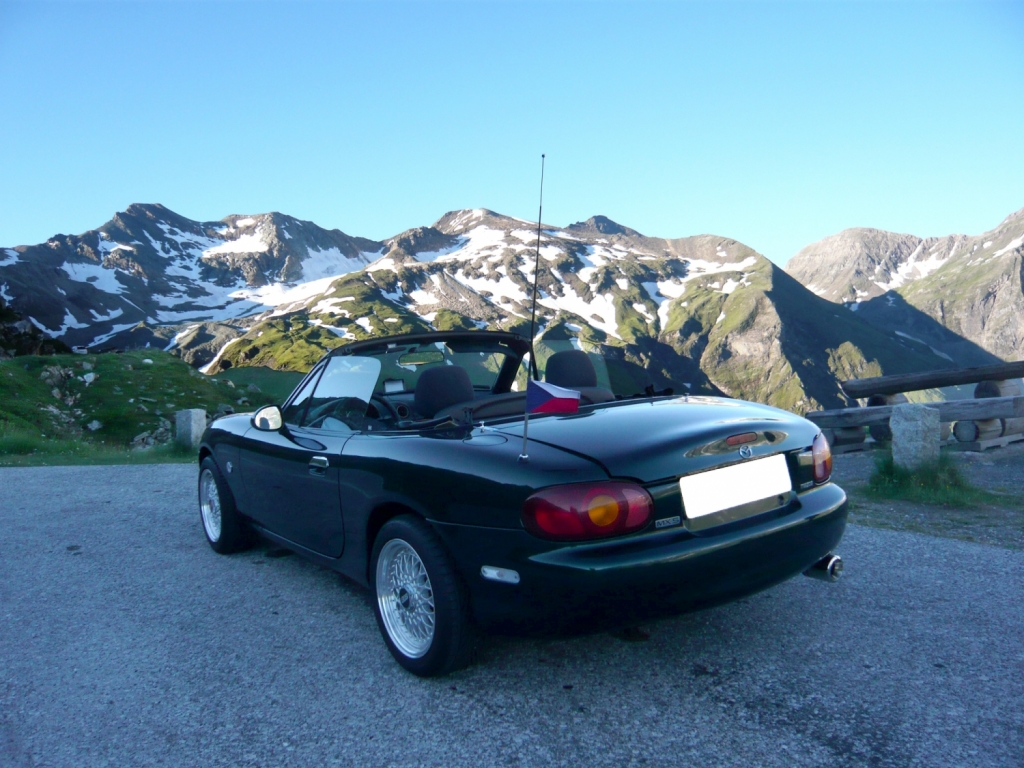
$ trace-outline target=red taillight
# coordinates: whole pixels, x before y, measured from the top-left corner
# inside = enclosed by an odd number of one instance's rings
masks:
[[[733,446],[740,445],[755,441],[758,435],[754,432],[749,432],[731,436],[726,439],[726,444],[729,446]]]
[[[820,484],[824,483],[829,479],[832,469],[832,457],[830,447],[825,437],[822,433],[818,433],[813,442],[812,448],[813,468],[814,480],[816,484]]]
[[[558,486],[542,490],[529,497],[524,504],[522,518],[525,528],[532,533],[543,538],[562,540],[585,540],[620,535],[641,529],[649,523],[653,509],[653,502],[649,494],[640,486],[624,482],[605,482]]]

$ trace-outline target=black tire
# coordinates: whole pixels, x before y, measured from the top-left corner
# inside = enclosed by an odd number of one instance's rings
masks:
[[[421,678],[443,675],[470,665],[480,636],[472,622],[467,591],[458,574],[450,557],[436,535],[424,521],[412,515],[404,515],[389,520],[376,537],[371,558],[370,583],[375,595],[374,608],[379,629],[391,653],[402,667]],[[390,571],[378,574],[381,556],[387,546],[388,550],[384,564],[394,563],[395,553],[413,563],[417,557],[426,572],[427,584],[420,583],[422,595],[429,594],[433,604],[433,632],[429,642],[416,638],[416,642],[427,642],[427,650],[412,654],[401,647],[409,628],[404,618],[414,613],[409,604],[420,598],[410,596],[413,589],[395,588],[389,578]],[[399,623],[393,631],[388,628],[388,620]],[[407,547],[415,554],[415,558],[410,557]]]
[[[207,539],[212,549],[219,554],[231,554],[249,549],[255,544],[255,536],[250,526],[238,511],[232,494],[215,461],[209,456],[201,461],[198,488],[201,524]]]

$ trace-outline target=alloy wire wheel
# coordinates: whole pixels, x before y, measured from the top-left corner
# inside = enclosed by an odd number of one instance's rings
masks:
[[[228,554],[249,549],[255,543],[255,536],[248,522],[237,509],[233,495],[213,458],[208,456],[201,462],[198,489],[199,504],[203,529],[211,548],[221,554]]]
[[[211,469],[207,468],[202,471],[199,490],[201,514],[205,532],[211,543],[219,541],[221,536],[222,528],[222,518],[220,498],[216,482]]]
[[[376,571],[377,595],[380,612],[387,632],[392,641],[404,655],[414,659],[421,658],[428,652],[433,641],[435,630],[435,605],[430,579],[419,555],[405,540],[392,539],[384,545],[379,556]]]
[[[443,675],[466,666],[471,662],[479,634],[471,621],[468,592],[449,554],[429,524],[421,518],[410,514],[398,516],[387,521],[376,536],[370,562],[371,583],[376,593],[375,614],[382,636],[392,655],[403,668],[421,677]]]

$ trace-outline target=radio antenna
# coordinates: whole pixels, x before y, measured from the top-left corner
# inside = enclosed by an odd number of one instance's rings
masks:
[[[542,161],[540,191],[540,198],[537,231],[537,238],[535,262],[533,293],[530,332],[531,356],[531,365],[535,365],[535,361],[532,360],[533,356],[533,344],[535,329],[535,323],[537,302],[540,250],[541,238],[544,174],[545,154],[542,154]]]
[[[538,213],[537,238],[534,275],[533,294],[530,328],[530,368],[535,374],[540,375],[535,358],[534,343],[537,298],[542,219],[545,154],[542,154],[539,212]],[[529,418],[529,405],[527,401],[524,418],[523,448],[519,458],[519,462],[528,462],[527,446]],[[529,380],[531,376],[529,369],[527,375],[527,391],[529,391]]]

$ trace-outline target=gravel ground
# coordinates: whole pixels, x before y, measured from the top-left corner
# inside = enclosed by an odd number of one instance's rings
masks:
[[[266,765],[451,766],[643,765],[790,766],[1021,766],[1024,760],[1024,552],[851,525],[841,547],[848,575],[836,586],[801,578],[735,604],[650,625],[646,642],[626,642],[606,634],[560,641],[489,640],[476,666],[441,680],[420,681],[396,666],[379,637],[367,595],[330,572],[269,548],[231,557],[217,556],[205,545],[193,499],[195,468],[187,465],[0,469],[0,766]]]
[[[867,497],[865,489],[875,466],[875,450],[835,455],[833,477],[847,492],[850,498],[850,520],[854,523],[893,530],[915,532],[982,543],[1024,551],[1024,442],[981,452],[946,452],[958,465],[964,477],[974,486],[1004,496],[999,505],[987,504],[966,508],[919,504],[902,501],[881,501]]]

